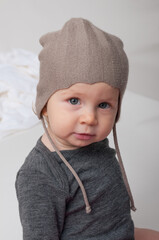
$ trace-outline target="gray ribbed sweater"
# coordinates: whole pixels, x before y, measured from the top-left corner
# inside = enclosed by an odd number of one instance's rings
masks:
[[[134,240],[134,225],[130,213],[129,197],[126,190],[118,163],[115,156],[115,150],[109,147],[108,143],[108,139],[92,144],[88,146],[73,150],[65,150],[61,151],[64,156],[72,166],[82,181],[84,185],[92,210],[90,214],[86,214],[85,209],[85,205],[80,188],[76,180],[70,171],[59,157],[56,152],[50,152],[42,142],[40,137],[36,145],[27,157],[17,174],[16,183],[16,189],[19,206],[20,217],[23,229],[23,239],[26,240],[114,240]]]

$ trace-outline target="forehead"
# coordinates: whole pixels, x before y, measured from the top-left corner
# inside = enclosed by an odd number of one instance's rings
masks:
[[[111,86],[106,83],[102,82],[99,82],[97,83],[90,84],[86,83],[78,83],[74,84],[68,88],[67,89],[63,89],[58,91],[59,92],[62,94],[73,93],[79,93],[86,94],[90,93],[95,94],[95,93],[102,94],[114,94],[118,95],[119,91],[118,89]]]

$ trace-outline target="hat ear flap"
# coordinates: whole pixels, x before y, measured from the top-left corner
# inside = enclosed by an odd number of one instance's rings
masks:
[[[118,103],[118,108],[115,120],[115,123],[117,123],[120,117],[121,109],[121,97],[119,92]]]

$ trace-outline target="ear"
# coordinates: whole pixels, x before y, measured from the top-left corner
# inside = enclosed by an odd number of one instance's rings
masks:
[[[43,114],[46,118],[48,116],[47,111],[47,107],[46,104],[42,110],[42,116]]]

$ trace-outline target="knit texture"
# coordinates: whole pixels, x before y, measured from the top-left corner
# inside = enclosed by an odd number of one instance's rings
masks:
[[[23,239],[26,240],[112,240],[134,240],[134,225],[130,213],[129,197],[123,181],[119,165],[115,155],[115,150],[109,147],[108,139],[74,150],[62,150],[61,152],[78,174],[83,183],[87,193],[92,209],[90,214],[85,214],[85,205],[81,191],[77,182],[72,174],[60,158],[56,152],[50,152],[42,142],[40,138],[35,146],[28,156],[18,172],[16,182],[16,188],[19,205],[20,217],[23,228]]]
[[[66,22],[61,30],[54,32],[50,32],[44,35],[40,38],[40,42],[43,48],[39,54],[40,66],[40,78],[37,86],[36,107],[36,112],[39,118],[41,118],[41,112],[51,95],[57,90],[67,88],[76,83],[86,83],[91,84],[99,82],[105,82],[113,87],[118,88],[120,92],[119,109],[117,119],[119,118],[121,101],[126,87],[128,75],[128,60],[123,48],[123,43],[119,38],[100,29],[87,20],[80,18],[73,18]]]

